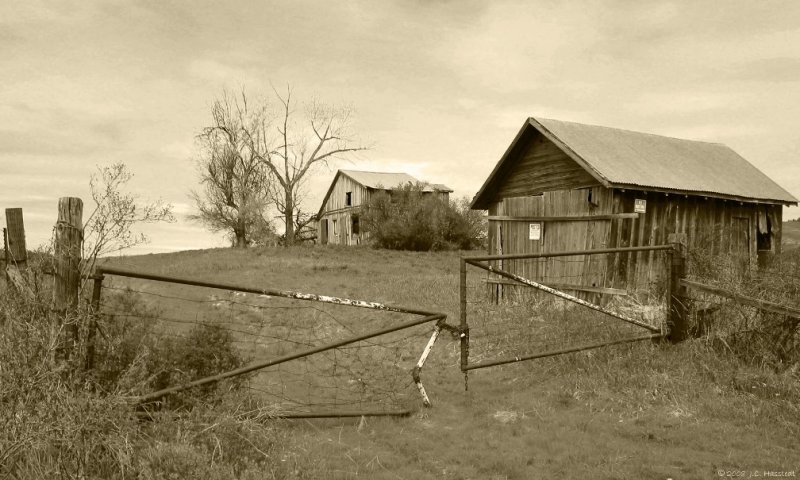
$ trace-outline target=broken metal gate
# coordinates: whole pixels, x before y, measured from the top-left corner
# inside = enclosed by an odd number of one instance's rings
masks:
[[[462,257],[460,268],[460,322],[461,354],[460,365],[466,381],[469,371],[523,361],[554,356],[626,343],[658,339],[668,335],[667,323],[672,307],[672,260],[674,247],[670,245],[635,247],[547,253]],[[468,266],[475,267],[486,273],[485,283],[501,283],[511,286],[520,286],[540,292],[546,297],[556,298],[585,309],[600,313],[604,317],[631,327],[625,333],[617,332],[595,341],[585,342],[565,342],[554,347],[534,349],[524,353],[508,352],[501,348],[487,350],[476,360],[470,359],[470,331],[481,320],[470,317],[469,288],[476,289],[473,283],[468,282]],[[656,321],[635,315],[597,303],[593,303],[565,291],[571,288],[546,277],[534,280],[503,269],[503,261],[534,259],[555,259],[563,257],[575,257],[588,258],[589,255],[621,256],[626,255],[650,255],[651,262],[655,257],[658,269],[664,273],[658,283],[648,287],[660,292],[658,310],[661,318]],[[489,313],[490,321],[505,325],[504,328],[511,329],[515,320],[502,318],[509,309],[498,308]],[[632,292],[631,286],[626,290],[617,289],[583,288],[575,284],[573,291],[609,291],[618,295]],[[486,301],[498,304],[504,302],[499,296],[485,291],[477,293]],[[533,306],[522,304],[516,310],[526,309],[526,315],[530,317]],[[525,337],[525,334],[512,333],[508,337]],[[560,289],[550,287],[547,283],[558,285]],[[653,306],[642,306],[643,310]],[[591,323],[585,328],[593,328]]]

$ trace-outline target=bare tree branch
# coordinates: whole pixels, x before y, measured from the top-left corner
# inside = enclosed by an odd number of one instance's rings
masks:
[[[272,180],[277,178],[262,161],[261,152],[258,147],[265,144],[261,137],[268,127],[269,116],[266,104],[256,104],[252,110],[246,94],[243,89],[238,98],[224,91],[222,98],[214,102],[212,109],[212,125],[203,129],[197,138],[201,145],[201,152],[197,159],[203,191],[190,193],[199,213],[188,216],[193,220],[200,222],[213,231],[223,231],[228,233],[234,246],[245,247],[259,240],[257,236],[274,235],[274,229],[266,217],[266,211],[270,203],[268,193]]]
[[[242,132],[252,152],[265,165],[273,180],[267,190],[270,200],[282,215],[286,229],[286,245],[294,244],[298,225],[305,228],[311,220],[300,220],[302,196],[301,187],[315,166],[367,148],[353,143],[348,138],[350,124],[351,108],[333,107],[314,101],[307,104],[303,115],[296,114],[292,87],[287,85],[285,94],[281,94],[273,85],[272,89],[280,110],[271,117],[275,119],[277,124],[274,128],[274,137],[267,136],[268,129],[262,129],[263,136],[257,140],[252,132]]]

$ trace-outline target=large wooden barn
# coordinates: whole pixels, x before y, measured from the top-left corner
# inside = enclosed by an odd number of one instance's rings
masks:
[[[452,190],[444,185],[422,182],[405,173],[388,173],[345,170],[338,170],[323,200],[322,205],[317,215],[318,225],[318,237],[323,244],[357,245],[367,240],[367,234],[361,230],[359,219],[363,207],[368,204],[372,195],[379,191],[390,192],[394,189],[411,183],[422,185],[423,194],[435,195],[447,201]]]
[[[678,139],[624,130],[539,118],[528,118],[473,200],[472,209],[489,210],[489,254],[534,253],[666,244],[671,233],[685,233],[688,247],[741,254],[754,265],[759,257],[780,251],[782,212],[783,205],[796,205],[798,200],[726,145]],[[652,265],[653,253],[623,255],[593,256],[582,261],[544,264],[532,261],[507,262],[504,267],[531,279],[548,277],[573,286],[570,291],[611,292],[644,287],[666,272]]]

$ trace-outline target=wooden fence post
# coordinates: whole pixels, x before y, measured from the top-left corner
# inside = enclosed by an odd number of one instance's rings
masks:
[[[669,326],[668,339],[675,344],[689,338],[689,328],[686,287],[681,284],[681,280],[686,278],[686,266],[685,249],[686,238],[685,234],[669,234],[669,242],[674,246],[671,255],[669,293],[668,297],[669,307],[669,311],[668,328]]]
[[[6,208],[5,212],[7,227],[7,237],[8,247],[7,254],[8,258],[12,264],[16,265],[19,270],[25,268],[27,260],[27,253],[26,246],[24,225],[22,208]]]
[[[68,360],[78,339],[78,323],[69,320],[70,314],[74,312],[78,305],[80,281],[80,268],[83,236],[82,219],[83,204],[81,198],[71,197],[63,197],[59,199],[58,212],[58,218],[55,228],[55,242],[54,246],[55,260],[55,276],[53,298],[53,308],[66,324],[67,338],[64,347],[64,356]]]
[[[103,289],[103,282],[104,276],[101,274],[94,276],[94,283],[92,286],[92,309],[91,313],[92,317],[89,321],[89,329],[86,333],[86,370],[90,370],[94,368],[94,347],[95,337],[97,334],[97,319],[100,315],[100,295]]]
[[[6,270],[9,264],[9,252],[8,241],[7,228],[3,226],[3,237],[4,259],[4,270],[6,279],[8,282],[8,273]]]
[[[87,348],[85,366],[86,371],[94,368],[95,344],[95,339],[97,327],[97,319],[100,314],[99,312],[101,296],[102,284],[104,277],[101,273],[100,275],[94,275],[91,305],[91,317],[87,334]]]
[[[459,283],[460,326],[459,330],[460,342],[460,364],[461,370],[464,374],[465,390],[468,390],[468,373],[466,369],[468,365],[469,351],[469,330],[467,314],[467,264],[463,256],[460,260]]]

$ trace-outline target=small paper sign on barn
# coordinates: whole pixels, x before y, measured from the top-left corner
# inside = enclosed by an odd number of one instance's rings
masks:
[[[635,213],[646,213],[646,205],[647,203],[645,199],[635,199],[634,212]]]
[[[537,241],[541,239],[541,223],[530,223],[529,226],[529,239],[532,240],[537,240]]]

